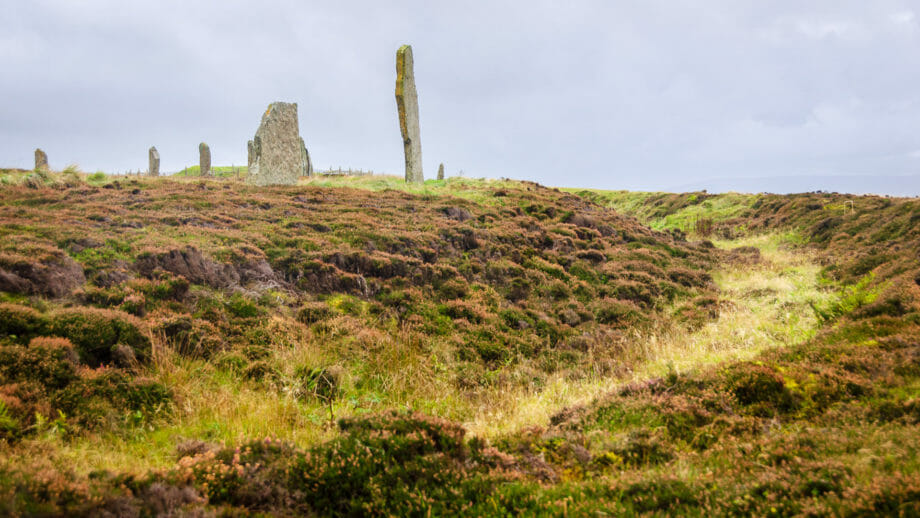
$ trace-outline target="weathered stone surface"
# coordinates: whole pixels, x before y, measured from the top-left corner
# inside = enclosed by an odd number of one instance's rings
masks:
[[[275,102],[269,105],[252,142],[248,182],[257,185],[289,185],[296,184],[300,176],[306,173],[307,169],[306,149],[299,135],[299,129],[296,103]]]
[[[42,150],[40,148],[36,148],[35,153],[35,170],[49,170],[47,154]]]
[[[248,156],[247,164],[247,168],[251,168],[253,160],[254,150],[254,143],[252,139],[247,142],[247,158]]]
[[[437,177],[438,180],[443,180],[445,176],[444,169],[444,165],[445,164],[441,163],[438,170]]]
[[[148,176],[159,176],[160,158],[158,151],[155,147],[151,147],[148,152],[149,158]]]
[[[302,138],[300,140],[301,144],[301,148],[302,156],[304,164],[304,170],[302,176],[312,177],[314,174],[312,163],[310,159],[309,153]]]
[[[200,174],[201,177],[207,177],[211,176],[211,153],[209,147],[206,143],[203,142],[199,144],[199,152]]]
[[[401,131],[404,144],[405,166],[405,182],[415,182],[420,183],[424,181],[421,150],[417,93],[414,78],[412,48],[408,45],[404,45],[397,50],[397,64],[396,97]]]

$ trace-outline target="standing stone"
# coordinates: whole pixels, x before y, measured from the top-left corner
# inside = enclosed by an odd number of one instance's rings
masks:
[[[444,164],[440,163],[437,175],[437,179],[440,180],[444,180]]]
[[[404,143],[405,165],[405,181],[420,183],[424,181],[422,165],[417,92],[414,78],[412,48],[408,45],[404,45],[397,50],[396,66],[397,70],[396,91],[396,98],[401,132]]]
[[[47,171],[49,169],[48,162],[47,154],[39,148],[35,148],[34,158],[35,166],[34,168],[36,171],[41,170]]]
[[[199,152],[200,174],[201,177],[207,177],[211,176],[211,155],[209,147],[206,143],[203,142],[199,144]]]
[[[160,158],[158,151],[155,147],[151,147],[148,153],[149,157],[149,161],[148,176],[159,176]]]
[[[309,153],[302,138],[300,139],[301,147],[301,151],[304,164],[304,168],[302,176],[312,177],[314,174],[312,163],[310,158]]]
[[[263,117],[250,147],[249,174],[247,182],[257,185],[292,185],[297,183],[299,177],[308,170],[305,145],[300,137],[296,103],[275,102],[269,105]]]

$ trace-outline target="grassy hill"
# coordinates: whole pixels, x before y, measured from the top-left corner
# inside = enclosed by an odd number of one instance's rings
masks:
[[[666,514],[686,515],[911,514],[920,494],[917,458],[918,386],[918,201],[875,197],[673,194],[551,189],[527,182],[452,179],[411,186],[391,177],[305,179],[299,186],[256,188],[231,179],[126,178],[10,171],[0,194],[0,508],[7,514],[132,515],[183,512],[349,515]]]
[[[212,176],[220,178],[221,177],[233,178],[245,177],[248,172],[248,167],[244,166],[213,166],[211,169]],[[200,177],[201,173],[199,164],[186,167],[179,171],[171,175],[172,176],[177,178],[196,177]]]

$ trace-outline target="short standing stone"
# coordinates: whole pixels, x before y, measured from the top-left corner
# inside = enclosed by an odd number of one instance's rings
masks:
[[[36,148],[34,155],[35,159],[35,165],[34,170],[43,170],[47,171],[49,169],[48,162],[47,154],[42,150],[40,148]]]
[[[148,153],[149,157],[149,161],[148,176],[159,176],[160,158],[158,151],[155,147],[151,147]]]
[[[438,170],[437,177],[438,180],[443,180],[444,178],[444,165],[445,164],[441,163]]]
[[[305,148],[299,134],[299,129],[296,103],[275,102],[269,105],[264,115],[251,145],[248,182],[257,185],[292,185],[297,183],[299,177],[307,171]]]
[[[401,132],[404,143],[405,167],[405,182],[424,182],[420,137],[418,100],[414,77],[412,49],[410,45],[404,45],[397,50],[397,63],[396,98]]]
[[[200,174],[201,177],[207,177],[211,176],[211,153],[209,147],[206,143],[203,142],[199,144],[199,152]]]

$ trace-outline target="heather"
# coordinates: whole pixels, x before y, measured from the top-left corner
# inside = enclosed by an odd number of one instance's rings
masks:
[[[916,200],[817,193],[790,196],[635,193],[554,189],[527,182],[453,179],[408,185],[388,177],[316,178],[288,187],[252,187],[228,177],[209,180],[91,176],[71,173],[6,172],[0,203],[0,435],[0,505],[8,515],[144,515],[192,513],[232,515],[662,515],[916,515],[919,335]]]

